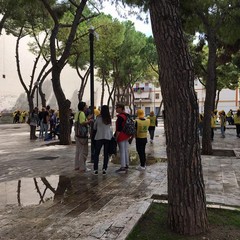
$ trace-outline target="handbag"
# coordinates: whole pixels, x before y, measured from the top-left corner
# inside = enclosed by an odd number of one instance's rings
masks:
[[[109,143],[109,149],[108,154],[110,155],[114,154],[115,156],[117,152],[117,143],[115,138],[113,137],[112,137]]]
[[[77,121],[75,121],[74,125],[75,135],[76,137],[81,138],[88,138],[88,128],[87,126],[80,123],[79,120],[80,112],[79,112]]]

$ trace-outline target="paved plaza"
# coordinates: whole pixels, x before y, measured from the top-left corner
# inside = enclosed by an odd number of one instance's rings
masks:
[[[147,155],[149,160],[158,159],[157,163],[148,165],[146,172],[138,172],[132,164],[127,174],[118,174],[114,172],[120,165],[110,162],[106,177],[100,173],[97,177],[90,172],[82,174],[73,170],[74,164],[75,145],[65,146],[39,140],[29,140],[29,126],[25,124],[0,124],[0,239],[22,239],[26,240],[31,239],[45,240],[68,239],[94,240],[99,239],[125,239],[133,227],[151,204],[153,195],[167,194],[167,162],[160,159],[166,159],[165,140],[163,126],[161,122],[157,128],[154,144],[147,143]],[[202,161],[207,200],[210,203],[222,205],[240,206],[240,161],[239,157],[240,145],[240,139],[236,137],[235,127],[226,129],[226,138],[221,138],[220,130],[216,130],[212,148],[223,150],[233,150],[237,156],[202,156]],[[135,143],[130,144],[130,152],[134,154]],[[92,169],[92,164],[88,161],[88,167]],[[99,165],[100,169],[102,161]]]

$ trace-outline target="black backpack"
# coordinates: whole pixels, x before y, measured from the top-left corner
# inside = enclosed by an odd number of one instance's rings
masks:
[[[125,114],[126,118],[126,120],[122,131],[128,135],[130,135],[130,136],[135,134],[136,132],[135,124],[133,120],[130,116],[129,114]]]

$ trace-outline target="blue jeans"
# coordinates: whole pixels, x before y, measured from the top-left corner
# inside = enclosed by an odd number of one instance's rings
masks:
[[[109,158],[109,146],[110,140],[105,139],[101,139],[99,140],[95,140],[95,144],[94,159],[94,170],[98,170],[99,156],[102,146],[104,146],[104,153],[103,168],[101,168],[107,170]]]
[[[221,126],[221,133],[224,138],[225,135],[225,126]]]
[[[44,139],[47,139],[48,137],[48,129],[49,125],[47,123],[43,123],[43,127],[45,134],[44,135]]]

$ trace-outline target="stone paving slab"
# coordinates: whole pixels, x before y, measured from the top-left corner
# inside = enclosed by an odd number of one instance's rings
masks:
[[[107,175],[94,176],[90,172],[81,174],[73,170],[75,149],[75,145],[65,146],[47,144],[41,140],[29,141],[29,126],[25,124],[0,125],[0,160],[1,164],[0,173],[0,239],[38,239],[85,239],[89,240],[104,239],[125,239],[133,227],[149,207],[152,201],[151,196],[155,194],[167,194],[167,162],[160,162],[148,166],[146,172],[139,172],[131,165],[128,174],[116,174],[115,170],[120,166],[110,163]],[[211,203],[240,206],[240,161],[237,157],[207,156],[203,155],[202,162],[207,200]],[[235,128],[227,129],[226,138],[220,138],[220,131],[216,130],[213,145],[214,149],[232,149],[236,152],[240,150],[240,140],[235,135]],[[157,129],[154,144],[147,144],[147,154],[149,158],[166,158],[165,143],[163,125],[161,122]],[[134,141],[130,146],[130,151],[134,151]],[[87,167],[92,167],[90,162]]]

